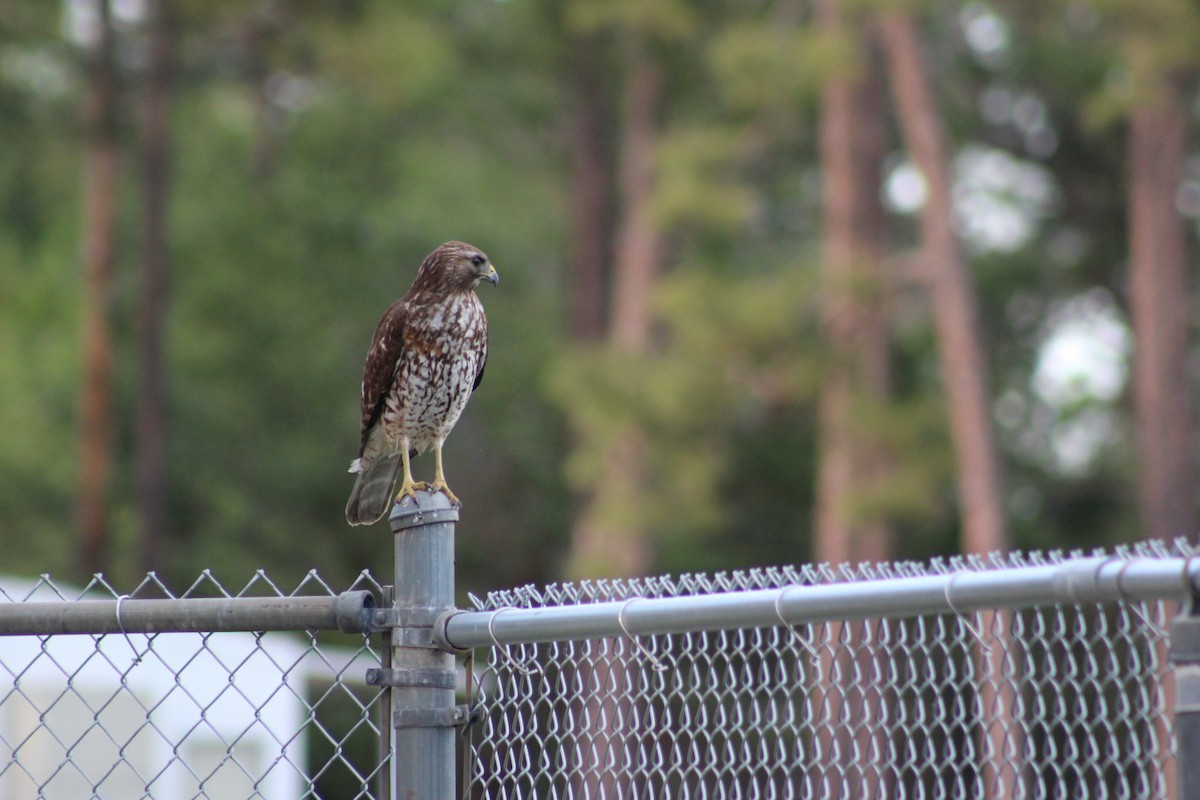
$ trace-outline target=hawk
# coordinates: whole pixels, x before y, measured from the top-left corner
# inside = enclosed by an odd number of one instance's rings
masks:
[[[447,242],[426,256],[409,291],[387,309],[378,325],[367,354],[361,392],[361,434],[358,455],[349,468],[358,475],[346,508],[346,520],[353,525],[373,524],[387,513],[398,474],[403,476],[397,499],[427,489],[443,492],[454,505],[460,504],[444,480],[441,448],[483,376],[488,354],[487,323],[484,309],[473,289],[483,280],[498,286],[499,276],[485,252],[462,242]],[[431,484],[413,482],[409,459],[430,449],[435,453],[435,478]]]

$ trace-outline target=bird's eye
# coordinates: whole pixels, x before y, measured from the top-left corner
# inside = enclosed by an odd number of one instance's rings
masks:
[[[470,257],[470,262],[473,266],[478,267],[482,266],[486,260],[481,254],[476,254]]]

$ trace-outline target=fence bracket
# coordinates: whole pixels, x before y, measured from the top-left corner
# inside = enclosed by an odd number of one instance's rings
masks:
[[[484,708],[478,704],[472,707],[464,704],[450,708],[417,710],[407,709],[393,711],[393,727],[397,729],[426,728],[458,728],[465,730],[470,726],[482,720],[484,716]]]
[[[470,709],[465,705],[458,705],[450,708],[430,709],[398,709],[393,712],[393,727],[397,729],[436,728],[451,728],[464,726],[472,722],[472,715]]]
[[[458,647],[449,640],[446,632],[449,621],[454,617],[465,612],[461,609],[454,608],[443,611],[433,623],[431,635],[433,644],[443,651],[457,656],[461,656],[471,652],[473,648],[466,648]]]
[[[385,628],[423,627],[428,628],[438,620],[444,611],[441,607],[411,607],[403,609],[387,608],[373,608],[369,611],[372,630],[379,630]]]
[[[436,669],[402,668],[381,669],[377,668],[367,670],[366,681],[368,685],[379,687],[421,687],[447,689],[456,689],[456,676],[454,672]]]

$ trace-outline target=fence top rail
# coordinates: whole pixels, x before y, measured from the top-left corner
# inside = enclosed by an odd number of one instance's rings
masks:
[[[331,596],[240,597],[224,598],[139,599],[94,600],[90,599],[54,601],[0,602],[0,636],[21,635],[199,632],[312,630],[338,630],[349,633],[365,633],[373,630],[374,595],[368,590],[354,590]]]
[[[610,637],[682,633],[690,631],[806,624],[832,621],[966,613],[991,608],[1018,609],[1062,604],[1080,605],[1165,599],[1181,600],[1200,593],[1200,555],[1186,557],[1089,557],[1052,564],[980,570],[968,569],[951,573],[820,584],[796,584],[782,587],[663,598],[632,597],[621,600],[530,608],[508,607],[452,614],[440,620],[435,636],[444,647],[455,649]]]
[[[832,582],[810,582],[797,572],[795,582],[775,587],[733,589],[663,597],[632,582],[633,593],[614,600],[590,601],[584,596],[558,604],[512,592],[499,593],[486,610],[450,612],[435,624],[435,638],[447,649],[724,629],[796,625],[831,621],[967,613],[989,608],[1017,608],[1200,597],[1200,554],[1179,555],[1094,556],[1049,563],[991,568],[966,565],[955,571]],[[0,636],[17,635],[316,630],[368,633],[388,625],[369,590],[351,590],[338,595],[259,597],[34,601],[0,602]]]

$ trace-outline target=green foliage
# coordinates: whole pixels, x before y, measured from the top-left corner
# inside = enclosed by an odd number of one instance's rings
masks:
[[[576,432],[576,447],[567,463],[568,477],[580,488],[592,487],[603,477],[609,445],[628,431],[637,431],[646,445],[647,479],[633,488],[634,496],[612,500],[622,517],[606,521],[670,536],[714,528],[724,522],[718,487],[724,479],[728,453],[745,420],[801,402],[814,388],[817,370],[815,353],[810,352],[813,314],[804,307],[812,296],[806,271],[794,270],[751,279],[723,277],[701,268],[682,270],[664,283],[657,304],[668,340],[652,354],[638,355],[607,347],[574,350],[563,355],[547,373],[548,386]]]
[[[336,19],[327,22],[316,31],[315,47],[330,78],[343,81],[361,93],[363,100],[381,109],[400,108],[446,85],[446,77],[459,71],[457,60],[472,54],[459,52],[452,48],[452,41],[436,17],[427,13],[417,13],[409,5],[377,1],[367,3],[352,27]]]
[[[1133,4],[1112,0],[1101,0],[1095,4],[1098,21],[1084,48],[1096,52],[1098,39],[1103,50],[1115,55],[1106,74],[1081,105],[1083,119],[1092,129],[1102,130],[1126,119],[1134,107],[1161,103],[1164,78],[1177,77],[1200,67],[1200,9],[1186,0],[1154,0]]]
[[[262,566],[285,582],[315,566],[336,580],[369,566],[386,574],[391,541],[384,530],[347,530],[341,518],[357,436],[360,369],[371,330],[387,304],[405,290],[421,257],[446,238],[471,240],[492,254],[503,277],[499,290],[483,289],[493,336],[488,374],[446,449],[448,476],[465,503],[460,554],[464,589],[553,579],[563,559],[577,495],[596,487],[610,445],[632,431],[645,442],[648,475],[606,501],[610,520],[655,537],[659,569],[721,569],[808,557],[817,447],[815,401],[830,358],[819,336],[820,169],[812,114],[825,81],[864,70],[857,25],[875,1],[849,2],[847,34],[832,38],[774,5],[582,0],[569,2],[407,3],[357,1],[318,7],[299,3],[180,3],[170,223],[171,285],[168,323],[170,574],[181,579],[207,566],[235,578]],[[1164,71],[1189,79],[1200,35],[1194,6],[1177,0],[1105,3],[973,4],[1008,26],[1002,58],[982,58],[963,36],[963,3],[928,14],[930,63],[956,146],[995,147],[1050,174],[1058,197],[1019,248],[973,256],[997,397],[1018,397],[1025,416],[1001,432],[1010,476],[1014,530],[1025,547],[1129,538],[1133,529],[1125,397],[1051,410],[1030,389],[1049,315],[1064,299],[1099,285],[1121,298],[1125,206],[1121,132],[1107,124],[1152,96]],[[72,563],[79,344],[80,61],[54,4],[0,3],[0,345],[0,538],[10,571],[64,571]],[[656,344],[642,357],[570,342],[568,330],[572,134],[579,113],[568,63],[581,34],[596,43],[609,111],[619,108],[631,42],[648,42],[664,79],[652,218],[666,234],[670,273],[655,293]],[[886,287],[893,345],[894,399],[883,407],[855,397],[852,417],[895,470],[854,497],[854,514],[893,522],[901,555],[953,550],[957,529],[951,453],[929,314],[922,291],[898,277]],[[113,571],[128,574],[137,560],[133,475],[138,287],[137,25],[124,29],[122,249],[112,310],[118,349]],[[1112,416],[1114,429],[1081,474],[1063,475],[1045,457],[1058,426],[1098,408]],[[912,216],[894,212],[887,219],[896,256],[915,230]],[[610,112],[608,153],[617,151],[621,120]],[[1053,131],[1053,147],[1034,146],[1039,126]]]
[[[785,26],[766,27],[760,22],[745,22],[729,26],[714,37],[709,49],[710,62],[724,100],[734,110],[784,109],[814,103],[824,82],[833,76],[853,78],[860,68],[860,56],[850,38],[810,28],[793,28]]]
[[[751,190],[742,184],[731,162],[730,154],[738,152],[737,135],[728,128],[691,128],[664,136],[660,146],[654,204],[655,218],[666,229],[689,226],[699,229],[728,233],[734,232],[749,216],[754,200]]]
[[[566,18],[569,28],[580,33],[590,33],[611,28],[636,32],[666,39],[677,39],[687,36],[697,24],[697,11],[685,0],[661,0],[651,3],[634,0],[571,0],[566,10]]]
[[[9,241],[0,247],[0,385],[7,387],[0,410],[0,426],[5,432],[0,450],[0,480],[6,488],[0,495],[0,541],[25,544],[8,548],[7,569],[34,572],[69,566],[71,552],[63,542],[71,527],[76,469],[76,442],[73,434],[76,396],[65,388],[76,384],[79,366],[78,339],[78,283],[75,273],[73,240],[66,230],[45,239],[43,249],[24,254]]]

